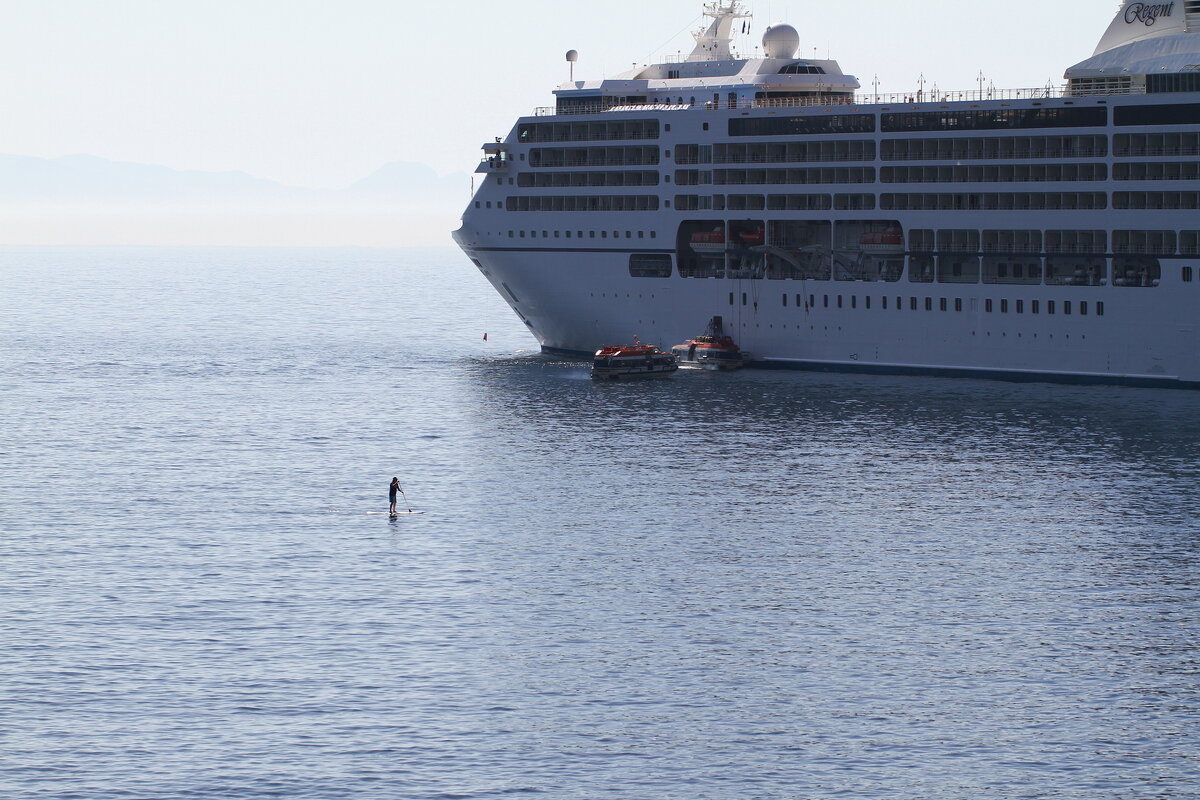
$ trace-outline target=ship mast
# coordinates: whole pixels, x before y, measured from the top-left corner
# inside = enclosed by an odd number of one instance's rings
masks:
[[[714,19],[707,29],[703,28],[693,34],[697,45],[689,56],[688,61],[732,60],[733,56],[730,49],[733,25],[736,20],[752,18],[752,14],[745,11],[738,0],[717,0],[706,5],[703,14]]]

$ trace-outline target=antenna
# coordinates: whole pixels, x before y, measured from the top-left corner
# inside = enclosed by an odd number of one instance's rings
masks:
[[[573,71],[574,63],[578,61],[578,52],[571,48],[565,55],[565,60],[570,64],[570,81],[573,82]]]

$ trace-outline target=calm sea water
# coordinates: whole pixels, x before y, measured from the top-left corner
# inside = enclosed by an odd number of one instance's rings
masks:
[[[462,256],[451,250],[6,250],[0,256],[0,797],[7,798],[602,798],[1186,798],[1200,795],[1200,394],[1178,392],[751,371],[735,375],[683,374],[659,383],[593,385],[584,365],[537,355],[534,341]],[[395,474],[422,515],[388,519],[386,486]]]

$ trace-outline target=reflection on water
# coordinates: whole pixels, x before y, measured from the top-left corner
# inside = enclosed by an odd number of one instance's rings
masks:
[[[551,797],[1171,798],[1193,795],[1198,782],[1197,534],[1200,395],[1187,392],[776,372],[682,373],[658,382],[592,383],[586,365],[532,354],[528,334],[458,254],[343,251],[153,251],[10,251],[0,262],[0,392],[13,413],[0,436],[0,507],[18,509],[0,542],[0,636],[9,667],[0,678],[10,736],[4,783],[18,797],[465,798],[539,794]],[[382,515],[392,474],[424,516]]]

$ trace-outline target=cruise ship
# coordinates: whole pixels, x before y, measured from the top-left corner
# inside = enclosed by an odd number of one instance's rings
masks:
[[[696,32],[693,52],[600,81],[572,80],[554,90],[556,105],[519,119],[507,137],[484,144],[479,186],[454,234],[456,241],[548,352],[592,353],[597,347],[640,339],[666,347],[689,338],[719,315],[755,366],[1199,388],[1200,230],[1200,2],[1124,2],[1091,56],[1066,70],[1063,86],[1016,90],[916,91],[901,95],[869,94],[833,60],[800,58],[798,31],[783,23],[767,28],[753,58],[734,53],[732,41],[749,16],[737,0],[718,0],[703,7],[710,23]]]

